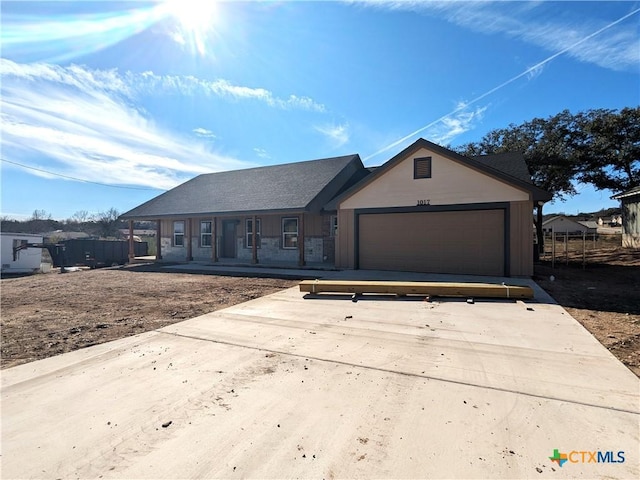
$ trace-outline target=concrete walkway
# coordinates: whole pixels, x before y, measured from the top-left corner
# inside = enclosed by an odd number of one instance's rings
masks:
[[[305,298],[294,288],[154,331],[2,371],[2,478],[588,478],[639,478],[639,380],[560,307],[547,303],[446,301],[430,303],[409,298],[367,297],[355,303],[344,297]],[[556,450],[570,459],[561,466],[549,459]]]

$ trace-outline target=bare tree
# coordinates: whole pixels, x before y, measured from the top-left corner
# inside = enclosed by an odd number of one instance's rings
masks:
[[[69,220],[72,222],[79,223],[83,223],[88,221],[90,217],[89,212],[85,210],[80,210],[75,212]]]
[[[48,213],[44,210],[40,210],[36,209],[33,213],[31,219],[32,220],[51,220],[52,218],[51,214]]]
[[[93,220],[96,224],[102,237],[117,236],[117,230],[118,220],[120,213],[115,208],[111,208],[104,212],[99,212],[93,216]]]

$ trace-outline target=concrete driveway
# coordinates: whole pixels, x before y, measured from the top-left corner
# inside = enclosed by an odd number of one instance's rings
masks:
[[[409,298],[369,297],[354,303],[347,297],[306,298],[294,288],[151,332],[2,371],[2,478],[595,478],[639,478],[639,380],[557,304],[452,300],[430,303]],[[567,458],[561,466],[548,457]]]

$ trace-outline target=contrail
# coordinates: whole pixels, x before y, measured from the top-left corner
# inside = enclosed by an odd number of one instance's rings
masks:
[[[469,106],[481,100],[533,71],[539,68],[577,46],[607,30],[639,12],[640,12],[640,7],[629,13],[569,46],[561,50],[508,80],[482,94],[470,101],[462,104],[460,106],[430,123],[399,139],[363,159],[365,161],[391,149],[442,121],[448,117],[455,114]]]

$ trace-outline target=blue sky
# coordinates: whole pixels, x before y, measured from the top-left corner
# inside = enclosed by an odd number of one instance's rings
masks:
[[[35,209],[47,210],[55,219],[65,219],[82,210],[95,213],[113,208],[123,212],[201,173],[359,153],[367,166],[380,165],[419,137],[452,147],[479,139],[488,131],[569,109],[574,112],[595,108],[617,109],[640,104],[640,2],[422,2],[418,1],[320,2],[221,2],[178,0],[159,2],[43,2],[2,0],[2,47],[1,70],[2,216],[29,217]],[[579,185],[580,195],[545,207],[545,211],[573,213],[617,206],[610,193]]]

